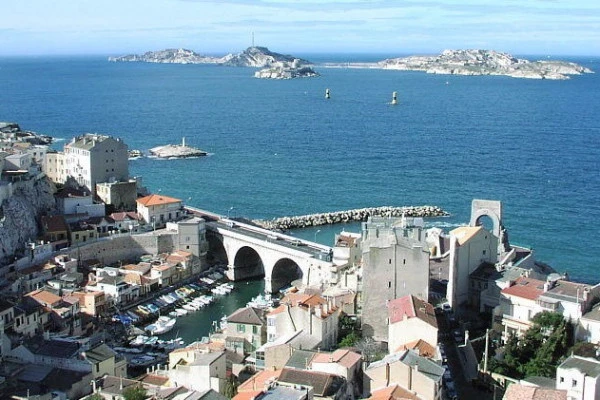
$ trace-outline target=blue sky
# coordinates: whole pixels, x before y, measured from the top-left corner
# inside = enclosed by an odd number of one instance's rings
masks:
[[[568,0],[422,0],[333,0],[214,0],[3,0],[0,5],[0,55],[85,54],[106,54],[117,55],[169,48],[185,47],[206,54],[222,54],[241,51],[250,45],[253,31],[256,44],[268,47],[274,51],[296,54],[325,53],[436,54],[444,49],[475,48],[492,49],[520,55],[583,55],[600,56],[600,1]]]

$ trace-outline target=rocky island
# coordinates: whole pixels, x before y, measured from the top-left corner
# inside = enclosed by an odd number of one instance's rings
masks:
[[[181,144],[170,144],[162,146],[155,147],[149,150],[149,153],[153,156],[158,158],[169,159],[188,158],[204,156],[208,155],[208,153],[200,149],[193,147],[185,145],[185,139],[184,137]]]
[[[215,57],[202,55],[191,50],[183,49],[170,49],[147,52],[141,55],[134,54],[117,57],[108,57],[109,62],[140,62],[182,64],[211,64],[242,67],[265,68],[256,73],[254,77],[272,79],[286,79],[319,76],[311,67],[312,63],[303,59],[270,51],[267,47],[251,46],[242,52],[235,54],[228,54],[222,57]]]
[[[9,122],[0,122],[0,142],[7,142],[11,143],[18,142],[26,142],[35,145],[49,145],[53,142],[53,138],[51,136],[39,134],[38,133],[21,129],[17,123]]]
[[[445,50],[438,56],[412,56],[401,58],[386,59],[377,63],[380,68],[411,71],[423,71],[433,74],[478,75],[501,75],[519,78],[560,80],[561,79],[569,79],[569,75],[577,75],[593,72],[589,69],[571,62],[546,60],[538,61],[531,61],[517,58],[509,54],[490,50]]]

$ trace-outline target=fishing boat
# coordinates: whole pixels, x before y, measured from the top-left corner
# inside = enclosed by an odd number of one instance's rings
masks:
[[[156,322],[145,327],[145,331],[152,335],[160,335],[165,333],[171,330],[174,326],[176,322],[176,319],[165,316],[160,316]]]

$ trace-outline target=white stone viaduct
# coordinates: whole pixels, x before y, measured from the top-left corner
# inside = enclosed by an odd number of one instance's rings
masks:
[[[275,291],[297,279],[302,279],[303,284],[319,286],[329,280],[332,265],[332,248],[312,242],[231,220],[223,218],[216,221],[207,222],[207,228],[221,243],[227,259],[227,275],[232,280],[236,280],[265,275],[265,291],[270,293]]]

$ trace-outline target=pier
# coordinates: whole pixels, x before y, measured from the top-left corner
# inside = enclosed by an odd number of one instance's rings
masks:
[[[403,216],[408,217],[436,217],[449,216],[449,213],[439,207],[426,205],[424,206],[414,206],[394,207],[388,206],[365,208],[342,211],[276,218],[272,220],[254,220],[253,222],[266,229],[273,230],[280,230],[284,231],[289,229],[302,228],[333,224],[366,221],[370,216],[399,217]]]

